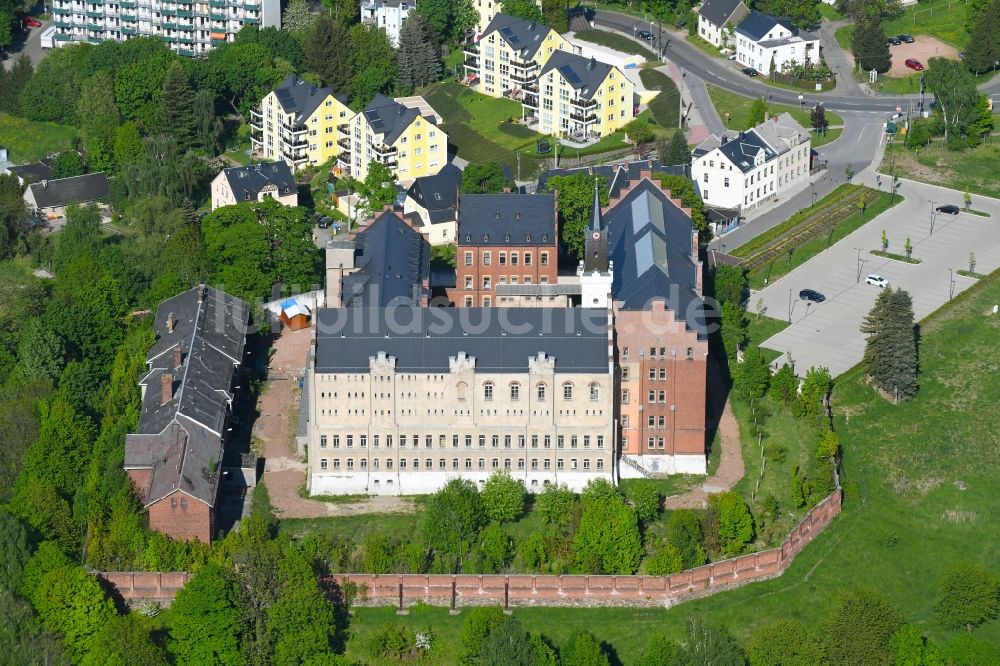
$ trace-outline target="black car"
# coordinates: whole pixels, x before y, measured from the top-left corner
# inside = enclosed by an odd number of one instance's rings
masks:
[[[330,227],[332,222],[333,222],[332,218],[328,216],[325,216],[320,219],[318,223],[318,227],[322,229],[326,229]]]
[[[653,41],[653,35],[650,31],[642,30],[643,31],[638,31],[637,35],[640,39],[648,41]]]
[[[807,300],[813,302],[820,303],[825,301],[825,296],[819,292],[811,289],[804,289],[799,292],[799,298],[802,300]]]
[[[913,36],[908,34],[901,34],[896,38],[902,42],[907,44],[916,42]]]
[[[954,215],[960,214],[960,207],[953,205],[948,204],[940,206],[936,208],[937,213],[938,212]]]
[[[899,37],[893,36],[891,36],[887,38],[887,43],[892,46],[900,45],[902,43]]]
[[[753,77],[757,77],[758,73],[755,69],[751,67],[747,67],[747,68],[742,69],[742,74],[743,73],[748,76]]]

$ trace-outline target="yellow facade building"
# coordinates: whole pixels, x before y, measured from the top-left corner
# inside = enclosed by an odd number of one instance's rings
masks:
[[[543,133],[558,136],[568,136],[583,140],[589,138],[606,136],[620,129],[635,117],[634,84],[615,66],[560,50],[547,59],[539,74],[537,82],[528,86],[522,99],[525,122]]]
[[[466,78],[474,90],[495,97],[518,97],[526,86],[536,81],[542,68],[553,54],[560,51],[572,52],[572,45],[548,26],[501,13],[495,15],[478,40],[465,46],[466,58]]]
[[[311,165],[322,164],[340,153],[338,126],[345,125],[355,113],[348,108],[346,97],[332,94],[329,88],[318,87],[290,74],[280,85],[263,98],[260,105],[251,109],[251,137],[253,152],[264,159],[285,161],[295,170]]]

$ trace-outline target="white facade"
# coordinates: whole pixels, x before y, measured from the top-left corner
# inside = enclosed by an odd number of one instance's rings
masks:
[[[819,39],[797,35],[781,24],[775,23],[773,28],[763,40],[755,41],[737,29],[735,34],[737,61],[741,64],[752,68],[765,75],[771,74],[772,68],[779,73],[783,71],[787,63],[794,61],[800,64],[819,64],[820,44]]]
[[[698,35],[703,39],[713,45],[721,48],[723,44],[724,30],[722,26],[718,26],[699,14],[698,21]]]
[[[775,196],[776,192],[776,164],[773,160],[768,162],[765,157],[765,151],[761,148],[753,158],[752,166],[745,171],[722,152],[721,147],[692,160],[692,177],[699,193],[707,205],[725,208],[739,208],[744,210],[758,206],[762,202]]]
[[[400,31],[410,11],[416,8],[416,0],[362,0],[360,5],[362,23],[377,25],[384,30],[394,47],[398,47]]]
[[[433,224],[428,210],[412,197],[407,196],[403,203],[403,215],[414,213],[419,215],[424,224],[420,229],[421,233],[425,234],[431,246],[455,243],[457,239],[457,220],[453,217]]]
[[[705,0],[698,12],[698,36],[713,45],[720,48],[732,46],[732,30],[743,18],[747,13],[748,9],[744,3],[738,0]]]

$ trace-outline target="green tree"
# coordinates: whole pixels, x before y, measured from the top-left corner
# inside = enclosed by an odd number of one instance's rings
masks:
[[[338,626],[338,622],[334,609],[320,588],[309,559],[295,546],[286,546],[284,555],[279,565],[281,588],[274,602],[267,610],[267,625],[268,643],[273,646],[275,664],[303,664],[316,657],[327,654],[331,651]]]
[[[73,517],[69,503],[51,483],[31,476],[25,476],[17,483],[10,504],[10,511],[30,525],[41,534],[42,538],[58,543],[58,547],[74,553],[80,542],[80,530]]]
[[[439,51],[425,19],[419,12],[415,12],[404,24],[399,35],[399,46],[396,52],[397,66],[396,86],[400,90],[409,92],[435,82],[441,78],[441,65],[438,55]]]
[[[49,572],[66,567],[70,567],[73,563],[58,544],[52,541],[44,541],[39,544],[35,551],[25,563],[22,571],[18,590],[21,595],[29,600],[33,600],[42,580]]]
[[[898,399],[907,399],[916,394],[918,387],[918,365],[915,323],[911,297],[905,290],[894,290],[888,297],[885,325],[882,334],[882,354],[879,364],[879,371],[874,377],[877,384],[888,393]]]
[[[577,173],[566,176],[556,176],[548,180],[548,188],[558,193],[559,211],[558,209],[559,239],[565,243],[571,254],[578,259],[582,257],[584,246],[584,232],[592,217],[595,181],[598,188],[601,206],[608,206],[607,181],[602,177],[595,178],[585,173]]]
[[[57,179],[66,178],[83,175],[86,170],[85,165],[81,156],[77,151],[66,151],[58,154],[52,161],[51,168],[52,178]]]
[[[578,530],[573,538],[572,545],[576,572],[583,573],[632,574],[637,570],[643,554],[642,544],[635,512],[620,498],[609,498],[602,502],[585,502]]]
[[[628,140],[632,142],[634,146],[638,147],[653,140],[654,135],[648,122],[640,118],[635,118],[624,126],[623,130]]]
[[[542,23],[549,26],[558,33],[562,34],[568,32],[569,28],[567,7],[563,0],[542,0],[541,7],[543,18]]]
[[[950,133],[958,135],[969,130],[979,95],[976,85],[976,80],[960,61],[936,57],[929,60],[927,69],[923,74],[927,88],[935,97],[935,114],[938,114],[943,122],[945,143],[947,144]]]
[[[514,554],[514,541],[503,529],[499,523],[493,522],[482,530],[479,537],[479,553],[482,559],[483,571],[487,573],[498,573],[504,571],[507,567]]]
[[[664,576],[682,571],[684,568],[683,560],[679,550],[675,546],[665,541],[656,546],[655,552],[646,560],[646,573],[655,576]]]
[[[671,198],[680,198],[682,207],[691,209],[691,217],[694,228],[699,232],[699,243],[708,243],[712,238],[713,234],[704,213],[704,204],[702,198],[695,189],[692,182],[689,178],[673,174],[661,173],[654,173],[653,178],[659,181],[662,188],[669,191]]]
[[[461,179],[461,193],[466,194],[493,193],[500,193],[506,188],[513,188],[515,184],[505,175],[501,163],[491,161],[483,163],[470,163],[462,170]]]
[[[547,565],[549,554],[546,539],[540,533],[534,532],[525,538],[519,539],[516,546],[517,560],[519,565],[516,569],[531,572],[541,572],[543,566]]]
[[[992,0],[970,0],[966,3],[965,10],[966,15],[965,28],[968,33],[972,34],[982,17],[987,14],[990,7],[993,3]]]
[[[795,376],[794,372],[788,363],[784,363],[780,369],[771,377],[770,388],[771,394],[785,405],[789,405],[797,396],[798,380]]]
[[[213,155],[218,154],[221,134],[223,129],[222,120],[216,115],[215,104],[215,96],[213,92],[207,89],[202,89],[195,92],[192,110],[195,122],[194,126],[195,130],[194,141],[196,146]]]
[[[537,656],[536,649],[519,622],[513,618],[505,618],[506,621],[490,633],[482,642],[479,649],[479,663],[483,666],[510,666],[517,665],[534,666]]]
[[[774,16],[788,17],[796,27],[804,29],[819,25],[821,19],[818,0],[763,0],[756,3],[756,8],[764,13]]]
[[[377,94],[389,91],[396,78],[396,52],[385,31],[381,27],[369,24],[358,24],[351,27],[348,34],[350,46],[350,67],[353,74],[350,85],[351,96],[353,104],[363,107],[369,103]],[[343,48],[343,44],[338,44],[338,48]]]
[[[754,127],[764,122],[768,112],[768,108],[766,103],[763,98],[756,98],[750,108],[748,121],[749,127]]]
[[[171,609],[170,649],[177,663],[208,663],[237,666],[244,663],[240,651],[240,634],[243,623],[242,613],[238,606],[235,586],[226,571],[213,562],[203,566],[177,595]]]
[[[29,321],[22,333],[17,355],[18,359],[18,371],[22,377],[53,380],[61,376],[65,363],[65,346],[61,338],[45,326],[43,320],[35,318]]]
[[[460,641],[462,649],[459,661],[463,664],[476,664],[479,660],[481,647],[490,635],[500,630],[509,621],[499,606],[477,606],[470,609],[464,619],[460,635]]]
[[[65,566],[51,571],[43,576],[33,597],[35,607],[46,628],[60,635],[70,653],[80,660],[90,651],[94,643],[95,636],[116,613],[113,601],[105,593],[96,578],[77,566]]]
[[[978,666],[982,664],[991,664],[1000,663],[1000,647],[991,641],[974,636],[967,632],[959,632],[942,650],[946,658],[945,663],[949,666]]]
[[[970,145],[977,145],[986,137],[992,133],[994,126],[994,121],[992,112],[989,107],[989,100],[986,95],[981,94],[977,96],[970,115],[968,130],[969,139],[968,141]]]
[[[291,0],[286,6],[282,15],[281,28],[303,39],[309,32],[317,18],[318,15],[311,12],[308,2],[305,0]]]
[[[346,46],[348,38],[346,30],[326,15],[320,15],[316,19],[303,46],[303,64],[307,70],[318,75],[324,85],[330,87],[334,93],[348,92],[353,72]]]
[[[985,0],[971,0],[968,6],[970,17],[976,7],[986,4],[985,10],[978,14],[969,27],[970,36],[963,62],[970,71],[978,74],[990,71],[1000,59],[1000,2]]]
[[[721,335],[724,347],[731,366],[735,364],[738,350],[744,347],[747,342],[747,322],[743,310],[731,302],[723,300],[722,306]]]
[[[691,154],[683,130],[677,128],[672,136],[665,156],[661,156],[661,159],[665,160],[666,164],[673,165],[689,165],[691,162]]]
[[[364,180],[357,184],[357,192],[361,200],[359,209],[365,217],[374,217],[386,206],[394,203],[396,195],[396,185],[394,175],[389,167],[377,161],[370,161],[368,167],[368,172]]]
[[[748,400],[758,400],[766,394],[770,378],[770,372],[767,364],[758,346],[751,346],[745,350],[742,362],[737,365],[734,375],[734,388]]]
[[[653,633],[649,640],[646,648],[642,655],[634,666],[669,666],[675,663],[679,648],[677,644],[662,633]]]
[[[38,440],[25,453],[25,471],[34,477],[52,484],[55,488],[70,498],[79,486],[89,460],[89,455],[96,433],[93,423],[86,417],[78,414],[69,403],[57,398],[40,404],[40,424]]]
[[[516,520],[524,511],[525,492],[522,483],[514,479],[504,471],[498,471],[491,475],[484,486],[482,493],[482,500],[488,519],[499,522],[510,522]]]
[[[662,509],[662,497],[655,483],[648,479],[639,479],[630,484],[627,489],[626,495],[640,523],[647,523],[659,516]]]
[[[745,301],[748,293],[748,284],[745,271],[737,266],[733,266],[726,264],[718,264],[715,269],[713,278],[714,290],[714,297],[721,303],[729,302],[738,307]]]
[[[702,527],[697,515],[691,509],[679,509],[671,512],[666,522],[667,530],[667,542],[676,548],[681,556],[684,569],[700,566],[706,562],[706,555],[701,545],[702,537]]]
[[[17,591],[20,587],[25,566],[31,556],[27,532],[23,523],[5,509],[0,508],[0,590]]]
[[[12,69],[4,74],[0,81],[0,111],[17,116],[21,116],[20,96],[23,89],[34,73],[34,68],[27,53],[23,52],[15,61]]]
[[[895,632],[890,640],[890,648],[893,654],[893,662],[895,666],[945,666],[946,662],[944,656],[939,648],[924,637],[918,627],[904,624]]]
[[[580,496],[581,501],[584,505],[589,504],[596,504],[606,502],[613,502],[623,500],[624,496],[618,487],[606,479],[600,478],[596,478],[589,480]]]
[[[561,651],[561,658],[562,666],[610,666],[610,660],[597,639],[587,631],[577,630],[571,634]]]
[[[501,11],[505,14],[518,17],[528,21],[532,21],[538,24],[544,24],[544,17],[541,8],[532,0],[502,0],[501,5]]]
[[[881,73],[887,72],[891,66],[891,57],[885,32],[879,16],[857,19],[852,37],[852,49],[858,67],[865,72],[873,69]]]
[[[114,144],[114,158],[117,165],[121,165],[138,161],[143,156],[143,146],[141,137],[138,128],[135,123],[130,121],[125,123],[118,127],[115,133]]]
[[[745,656],[742,649],[726,628],[709,623],[700,617],[693,617],[688,620],[686,639],[678,652],[676,663],[685,666],[699,666],[703,665],[720,666],[743,666],[745,662]]]
[[[170,662],[167,653],[153,638],[151,627],[142,617],[134,614],[112,617],[94,637],[90,650],[82,662],[82,666],[168,666]]]
[[[75,124],[77,104],[80,97],[80,86],[75,67],[73,50],[65,51],[58,49],[51,52],[40,62],[33,76],[25,84],[20,95],[19,104],[24,116],[31,120]]]
[[[901,16],[903,12],[901,0],[837,0],[836,7],[839,12],[851,17],[855,22],[860,21],[868,17],[876,17],[887,20]]]
[[[891,663],[892,653],[889,644],[892,636],[902,624],[902,618],[899,612],[882,598],[877,591],[867,588],[851,588],[840,592],[833,606],[820,622],[819,637],[822,648],[828,662],[850,666],[883,663]]]
[[[822,654],[817,640],[803,623],[794,619],[783,619],[756,627],[751,636],[748,653],[750,666],[811,666],[822,663]]]
[[[821,426],[827,422],[826,406],[828,397],[832,389],[833,383],[828,368],[809,368],[803,381],[798,399],[801,413],[816,425]]]
[[[178,148],[182,153],[195,144],[197,125],[193,109],[194,105],[194,92],[190,84],[188,76],[180,62],[175,62],[165,74],[157,117],[157,126],[162,133],[171,134],[176,138]]]
[[[828,121],[825,114],[825,110],[822,104],[816,104],[812,109],[810,113],[810,121],[811,127],[819,132],[824,132],[828,125]]]
[[[748,508],[742,497],[736,491],[730,491],[709,496],[709,505],[715,512],[724,553],[731,556],[739,554],[752,541],[754,534],[752,517]]]
[[[359,3],[348,0],[323,0],[323,5],[328,8],[334,21],[343,26],[348,27],[360,21],[360,7]]]
[[[941,582],[941,597],[936,606],[936,615],[939,622],[948,627],[969,629],[997,616],[1000,591],[1000,583],[995,576],[981,566],[967,563],[952,565],[945,573]]]
[[[486,515],[482,499],[477,489],[470,481],[461,479],[451,479],[443,488],[432,495],[428,502],[426,515],[423,526],[424,535],[431,548],[458,556],[460,562],[472,540],[485,522]]]
[[[565,484],[552,483],[545,486],[541,494],[536,495],[534,508],[546,523],[561,526],[566,525],[569,521],[571,511],[576,501],[574,493],[567,488]]]

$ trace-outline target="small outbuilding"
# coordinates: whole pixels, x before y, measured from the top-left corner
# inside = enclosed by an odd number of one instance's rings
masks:
[[[300,303],[294,298],[289,298],[281,303],[280,321],[287,327],[292,330],[298,330],[309,327],[311,316],[310,308]]]

